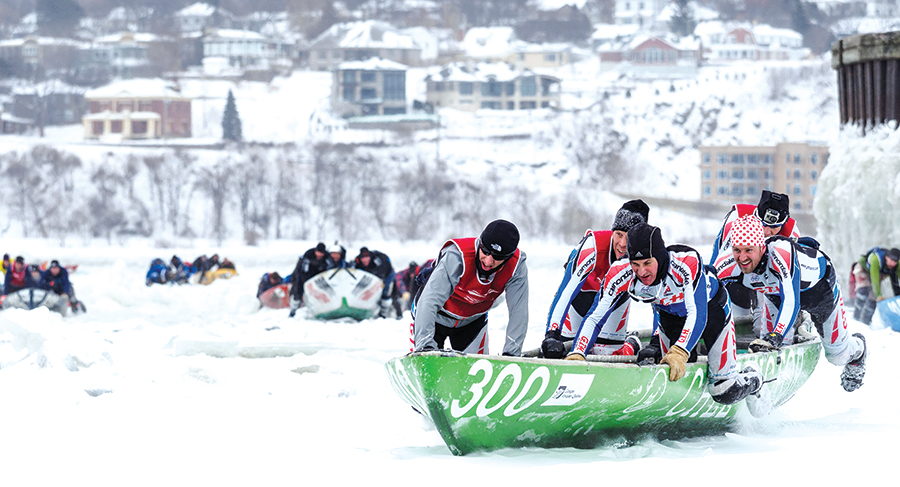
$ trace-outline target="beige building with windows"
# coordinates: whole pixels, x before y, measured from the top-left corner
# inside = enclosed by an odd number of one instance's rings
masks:
[[[745,203],[756,204],[763,189],[788,194],[791,202],[791,212],[811,213],[819,177],[828,160],[828,147],[819,143],[799,143],[788,142],[770,146],[700,146],[701,200],[724,204]]]

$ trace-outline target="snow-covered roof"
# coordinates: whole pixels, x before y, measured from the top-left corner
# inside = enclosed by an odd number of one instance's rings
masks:
[[[360,21],[356,22],[336,24],[332,26],[313,41],[310,46],[322,45],[346,48],[380,48],[403,49],[414,49],[418,48],[412,37],[404,34],[390,24],[379,21]]]
[[[195,17],[207,17],[213,15],[216,9],[215,7],[209,4],[201,2],[197,2],[182,9],[175,13],[177,16],[186,17],[190,16]]]
[[[636,34],[640,29],[640,24],[598,24],[594,26],[594,31],[592,34],[592,39],[604,40],[605,39],[613,39],[621,37],[632,36]]]
[[[40,36],[29,36],[22,38],[8,39],[0,41],[0,47],[13,47],[22,46],[27,42],[34,42],[40,45],[55,46],[63,46],[84,47],[88,45],[87,43],[73,39],[65,38],[60,38]]]
[[[38,83],[33,83],[21,81],[13,85],[11,89],[11,94],[24,95],[38,94],[42,95],[55,94],[85,94],[86,88],[70,85],[60,80],[52,79]]]
[[[665,43],[676,49],[684,51],[697,50],[700,48],[701,43],[698,38],[688,37],[677,39],[664,36],[639,35],[634,38],[626,46],[627,49],[635,49],[645,42],[655,39]]]
[[[337,68],[341,70],[364,70],[379,71],[398,70],[405,71],[408,67],[405,65],[389,60],[377,58],[371,58],[364,61],[352,61],[341,63]]]
[[[752,27],[752,31],[755,36],[766,36],[782,38],[789,38],[802,41],[803,37],[800,33],[790,29],[784,28],[778,28],[765,24],[760,24]]]
[[[465,35],[460,47],[471,57],[477,58],[486,57],[499,56],[511,53],[513,50],[513,45],[519,42],[512,27],[475,27],[470,29]]]
[[[207,38],[239,39],[240,40],[252,40],[267,41],[267,38],[258,32],[244,30],[230,29],[208,29]]]
[[[174,83],[158,78],[152,79],[134,79],[118,81],[102,87],[91,90],[85,93],[85,98],[115,98],[122,97],[145,98],[186,98]]]
[[[112,112],[108,110],[100,112],[87,114],[83,116],[83,120],[105,120],[109,119],[112,120],[137,119],[161,119],[160,115],[155,112],[140,111],[132,112],[127,111],[123,112]]]
[[[98,43],[119,43],[124,42],[151,43],[160,40],[160,37],[151,33],[120,32],[120,33],[106,35],[95,38],[94,41]]]
[[[513,69],[510,65],[503,63],[479,63],[472,65],[467,65],[464,63],[452,63],[442,67],[435,67],[428,70],[428,76],[431,80],[438,81],[472,82],[493,80],[502,82],[511,81],[521,77],[532,76],[536,74],[530,70],[521,70]]]

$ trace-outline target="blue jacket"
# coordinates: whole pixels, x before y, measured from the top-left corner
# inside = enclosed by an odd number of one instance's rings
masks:
[[[59,272],[57,276],[53,276],[51,269],[43,272],[40,285],[41,288],[51,290],[58,294],[64,294],[71,295],[71,287],[67,271],[64,267],[59,267]]]
[[[146,285],[150,286],[151,284],[156,283],[163,284],[167,282],[169,269],[161,260],[152,264],[146,276]]]

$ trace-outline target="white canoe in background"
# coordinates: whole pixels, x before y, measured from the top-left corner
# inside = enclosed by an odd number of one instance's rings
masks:
[[[308,309],[311,317],[325,320],[343,318],[348,317],[359,321],[373,316],[377,313],[384,282],[373,274],[357,269],[339,268],[325,271],[314,276],[304,283],[304,302]]]

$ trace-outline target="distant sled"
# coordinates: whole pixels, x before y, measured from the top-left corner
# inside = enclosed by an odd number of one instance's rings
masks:
[[[383,281],[371,273],[357,269],[339,268],[322,272],[312,277],[304,283],[304,302],[313,318],[325,320],[344,318],[351,318],[358,321],[372,317],[378,312],[380,299],[383,287]]]
[[[886,299],[878,302],[877,309],[879,316],[886,326],[896,331],[900,332],[900,297],[893,297],[895,298]]]
[[[228,279],[238,274],[235,269],[218,269],[214,271],[207,271],[203,273],[198,273],[193,275],[191,279],[195,279],[195,282],[203,285],[209,285],[214,281],[220,279]]]
[[[269,289],[260,294],[259,298],[260,302],[263,307],[278,309],[288,308],[290,305],[290,284],[280,284]]]
[[[51,291],[37,288],[26,288],[7,295],[2,299],[2,309],[16,308],[30,310],[40,307],[44,307],[64,315],[66,314],[69,306],[68,296],[64,295],[59,295]]]

